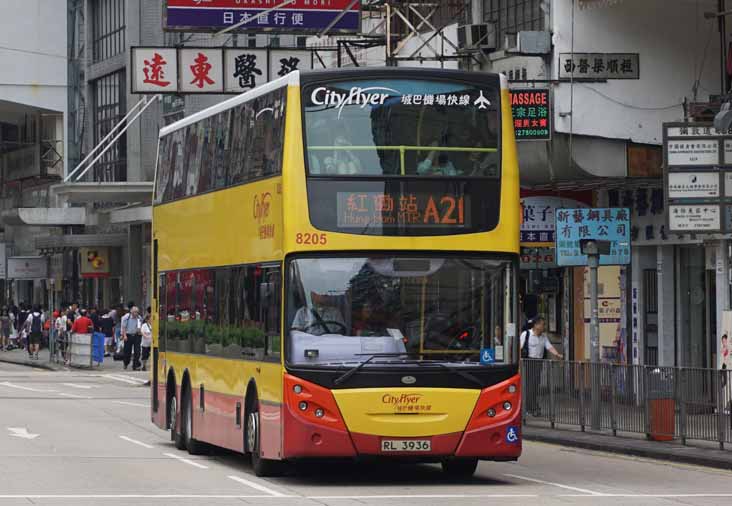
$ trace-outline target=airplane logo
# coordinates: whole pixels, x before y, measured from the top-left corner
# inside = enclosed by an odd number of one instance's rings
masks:
[[[491,103],[488,99],[484,97],[483,92],[484,91],[480,90],[480,95],[476,100],[474,103],[474,106],[478,106],[479,109],[487,109],[487,107],[491,105]]]

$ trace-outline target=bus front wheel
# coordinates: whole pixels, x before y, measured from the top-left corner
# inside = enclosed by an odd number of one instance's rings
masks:
[[[260,477],[277,476],[282,474],[283,466],[282,462],[269,459],[262,458],[260,448],[261,434],[259,410],[258,400],[255,399],[252,403],[250,410],[247,415],[245,440],[246,446],[245,450],[251,454],[251,461],[253,470],[256,476]]]
[[[450,477],[459,478],[469,478],[475,473],[478,463],[478,459],[466,458],[460,458],[456,459],[450,459],[442,461],[442,468],[444,473]]]

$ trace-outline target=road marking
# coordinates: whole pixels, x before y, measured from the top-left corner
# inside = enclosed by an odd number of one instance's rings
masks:
[[[140,379],[127,376],[111,374],[107,374],[102,376],[103,377],[123,382],[130,384],[140,385],[145,383],[148,381],[145,379]]]
[[[593,497],[620,498],[682,498],[725,498],[732,497],[732,493],[705,493],[687,494],[683,493],[675,494],[624,494],[602,493],[590,495]],[[585,494],[564,494],[557,497],[589,497]]]
[[[87,396],[83,396],[71,393],[70,393],[63,392],[58,394],[61,396],[79,399],[92,399],[92,397]]]
[[[208,466],[198,463],[186,458],[170,453],[164,453],[163,455],[180,461],[195,467],[202,469],[208,469]]]
[[[553,486],[582,493],[582,494],[595,496],[598,495],[602,495],[602,493],[586,489],[575,487],[554,482],[551,482],[528,477],[512,474],[505,474],[504,472],[504,476],[510,477],[527,481],[541,484]]]
[[[236,476],[230,475],[228,478],[245,485],[249,487],[266,493],[273,497],[286,497],[286,495],[274,490],[255,482],[241,478]]]
[[[43,393],[47,393],[56,392],[55,390],[47,389],[37,389],[35,388],[18,385],[8,382],[2,382],[0,385],[6,386],[12,388],[29,391]]]
[[[111,401],[118,404],[119,404],[132,406],[149,408],[149,405],[138,403],[123,401]]]
[[[155,448],[151,445],[133,439],[123,435],[119,435],[119,438],[137,445],[144,447],[148,449],[152,449]]]
[[[0,499],[259,499],[274,498],[274,496],[262,495],[226,495],[220,494],[216,495],[212,494],[53,494],[55,495],[47,494],[0,494]],[[290,498],[297,496],[283,496]]]
[[[86,389],[99,388],[99,386],[97,385],[85,385],[73,383],[63,383],[63,385],[79,389]]]
[[[9,435],[12,437],[16,437],[26,439],[33,439],[37,438],[41,434],[30,434],[26,428],[8,427],[7,429],[10,433]]]
[[[537,494],[446,494],[437,494],[421,495],[376,495],[330,496],[306,496],[305,499],[316,500],[357,500],[380,499],[410,499],[414,498],[419,499],[466,499],[499,498],[536,498],[541,497]],[[579,497],[587,497],[585,495]]]

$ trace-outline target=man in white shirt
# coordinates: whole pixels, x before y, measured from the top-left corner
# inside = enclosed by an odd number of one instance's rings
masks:
[[[312,307],[307,305],[298,309],[292,323],[291,329],[319,336],[325,334],[344,334],[348,332],[341,312],[335,307],[320,303],[314,300]]]
[[[558,359],[563,359],[562,355],[558,353],[544,333],[545,325],[545,321],[543,317],[539,316],[531,320],[531,328],[523,332],[520,337],[520,347],[522,358],[536,359],[524,363],[524,372],[526,375],[526,388],[527,410],[535,416],[540,416],[541,414],[537,399],[539,389],[542,375],[542,362],[537,361],[544,358],[545,352],[548,352]],[[525,345],[528,350],[528,357],[524,357],[524,349]]]

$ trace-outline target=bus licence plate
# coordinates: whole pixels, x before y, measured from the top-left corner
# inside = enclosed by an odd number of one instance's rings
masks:
[[[431,451],[431,440],[381,440],[381,452],[427,452]]]

